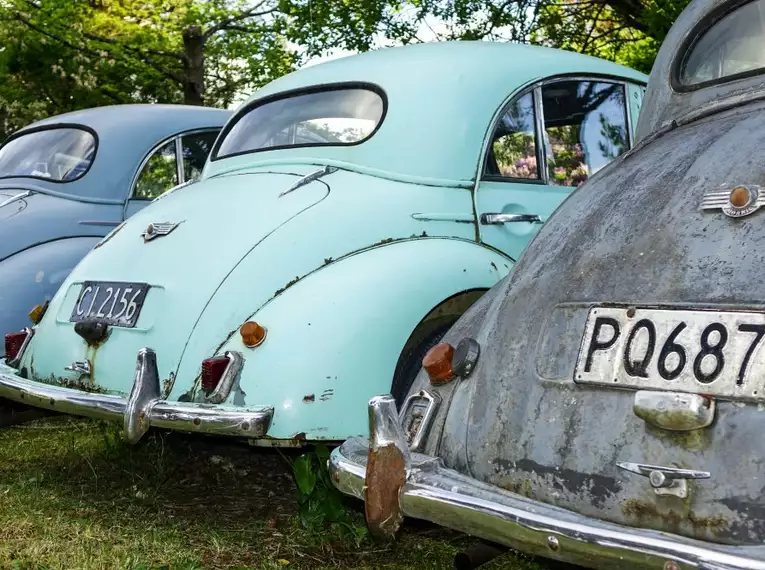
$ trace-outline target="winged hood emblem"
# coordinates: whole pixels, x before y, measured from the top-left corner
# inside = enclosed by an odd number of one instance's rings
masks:
[[[707,190],[702,198],[701,210],[720,210],[727,216],[737,218],[746,216],[760,209],[765,203],[765,189],[755,185],[724,185]]]
[[[173,223],[175,222],[153,222],[149,224],[142,234],[145,243],[155,238],[167,235],[175,229],[181,222]]]

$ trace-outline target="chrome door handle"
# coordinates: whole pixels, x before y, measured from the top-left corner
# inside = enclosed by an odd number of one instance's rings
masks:
[[[513,222],[543,223],[542,222],[539,216],[534,214],[514,214],[492,213],[485,213],[480,215],[480,224],[495,225]]]

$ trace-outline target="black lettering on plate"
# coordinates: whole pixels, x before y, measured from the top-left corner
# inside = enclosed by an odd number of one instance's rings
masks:
[[[676,343],[675,341],[678,336],[687,326],[685,322],[680,322],[670,334],[664,344],[658,358],[657,366],[660,376],[664,379],[670,381],[676,379],[682,372],[686,364],[687,358],[686,352],[683,346]],[[678,355],[679,362],[673,370],[667,369],[667,358],[673,353]]]
[[[722,371],[724,367],[724,357],[723,350],[728,338],[728,333],[726,327],[721,323],[717,322],[707,326],[702,333],[700,340],[701,350],[694,361],[694,374],[696,378],[700,383],[707,384],[713,382]],[[701,369],[701,364],[703,360],[708,355],[715,357],[715,367],[713,371],[708,374],[704,374]],[[715,345],[709,344],[709,338],[712,332],[718,332],[719,338]]]
[[[656,343],[656,330],[654,324],[648,319],[642,319],[636,323],[629,336],[626,342],[623,360],[624,368],[627,374],[633,377],[639,377],[648,378],[647,369],[654,352]],[[637,335],[644,328],[648,334],[648,345],[646,351],[641,360],[632,361],[632,344]]]
[[[584,372],[590,372],[594,353],[598,351],[603,351],[612,347],[616,342],[620,333],[620,327],[618,322],[612,317],[597,317],[594,324],[593,331],[584,368]],[[605,341],[600,341],[600,335],[602,328],[607,325],[611,327],[613,333],[611,338]]]
[[[749,362],[760,342],[765,334],[765,325],[761,324],[740,324],[737,331],[744,332],[754,333],[755,336],[750,345],[742,362],[737,381],[737,385],[742,386],[744,383],[744,378]]]

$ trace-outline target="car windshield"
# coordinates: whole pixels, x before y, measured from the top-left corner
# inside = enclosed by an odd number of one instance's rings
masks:
[[[382,96],[375,91],[363,88],[343,88],[291,96],[267,102],[256,106],[240,117],[228,131],[216,153],[216,158],[269,149],[295,147],[357,144],[368,138],[378,127],[384,114],[385,104]]]
[[[0,148],[0,178],[15,177],[30,177],[46,179],[58,182],[71,182],[83,176],[91,165],[96,151],[96,138],[89,132],[81,128],[62,127],[29,132],[12,139]]]
[[[680,82],[685,85],[694,85],[719,80],[740,74],[765,69],[765,50],[762,45],[765,40],[765,0],[754,0],[725,16],[715,23],[696,41],[692,44],[680,70]]]

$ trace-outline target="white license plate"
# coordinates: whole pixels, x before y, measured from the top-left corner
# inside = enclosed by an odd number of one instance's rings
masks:
[[[618,388],[680,391],[736,399],[765,400],[765,353],[761,350],[765,342],[765,313],[709,310],[682,310],[629,307],[594,307],[589,312],[576,366],[574,381],[580,384],[594,384]]]

